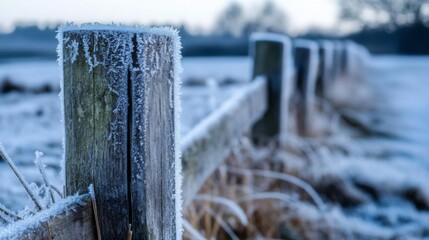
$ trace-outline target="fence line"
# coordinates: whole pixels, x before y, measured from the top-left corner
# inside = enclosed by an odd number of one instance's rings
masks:
[[[82,196],[80,204],[73,202],[61,205],[62,211],[38,214],[33,218],[38,219],[44,214],[45,218],[39,225],[21,222],[21,228],[0,233],[0,239],[11,237],[33,239],[57,239],[80,236],[86,239],[122,239],[128,236],[137,239],[173,239],[181,237],[180,215],[181,205],[178,171],[180,164],[177,152],[178,146],[183,150],[183,207],[188,205],[206,180],[221,163],[227,158],[235,144],[244,134],[251,133],[255,139],[278,138],[288,134],[288,123],[294,116],[290,114],[293,95],[298,89],[305,98],[300,100],[310,114],[314,104],[318,83],[323,86],[323,97],[328,94],[330,85],[344,78],[355,79],[362,68],[367,53],[359,45],[324,42],[292,41],[284,35],[259,33],[251,37],[250,53],[253,58],[253,81],[242,85],[236,94],[193,128],[181,142],[177,142],[177,95],[178,47],[176,33],[166,29],[136,29],[93,25],[82,28],[70,27],[63,30],[63,36],[60,40],[64,78],[64,98],[66,174],[66,191],[69,196],[78,191],[85,192],[90,184],[94,184],[97,207],[88,200],[88,194]],[[300,116],[294,121],[305,124],[298,133],[305,135],[311,122],[308,115]],[[100,222],[101,235],[96,236],[96,219]],[[94,206],[99,211],[94,216]]]

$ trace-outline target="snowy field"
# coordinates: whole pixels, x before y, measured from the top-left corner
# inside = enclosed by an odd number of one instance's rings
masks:
[[[371,58],[367,82],[379,95],[380,100],[372,103],[376,111],[372,117],[374,130],[383,133],[358,139],[351,139],[340,132],[336,139],[349,148],[352,154],[347,155],[321,152],[323,164],[312,173],[314,179],[322,175],[336,176],[352,183],[367,188],[368,194],[362,197],[362,204],[358,207],[343,209],[342,214],[349,216],[347,222],[350,228],[371,232],[378,236],[404,235],[429,237],[429,81],[429,57],[406,57],[385,56]],[[33,163],[35,150],[45,152],[43,159],[47,167],[48,176],[56,185],[61,186],[59,162],[62,156],[61,138],[63,134],[60,121],[58,71],[56,62],[46,61],[44,62],[20,62],[0,64],[0,90],[12,87],[4,82],[11,82],[19,92],[0,93],[0,140],[12,158],[19,166],[29,181],[41,182],[40,177]],[[246,81],[250,80],[250,61],[246,58],[220,58],[216,59],[202,58],[185,58],[183,62],[184,69],[183,78],[195,85],[183,87],[182,133],[186,134],[188,130],[237,90],[235,85],[219,85],[233,80]],[[29,203],[26,194],[5,163],[0,163],[0,203],[15,210],[19,209]],[[45,91],[47,85],[52,91]]]

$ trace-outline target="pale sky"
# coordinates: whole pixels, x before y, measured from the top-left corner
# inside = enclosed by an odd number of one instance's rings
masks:
[[[63,22],[71,22],[80,23],[89,22],[133,24],[164,23],[185,23],[192,30],[211,30],[217,17],[232,0],[159,0],[0,0],[0,31],[11,31],[16,23],[32,24],[36,23],[41,26]],[[325,29],[331,29],[335,28],[338,12],[336,0],[274,0],[277,6],[282,7],[289,18],[290,30],[296,33],[302,32],[309,28],[314,27]],[[250,10],[259,4],[263,3],[263,0],[234,0]]]

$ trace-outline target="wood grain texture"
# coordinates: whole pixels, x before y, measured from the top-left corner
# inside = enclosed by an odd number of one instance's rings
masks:
[[[267,101],[267,84],[266,80],[262,78],[258,79],[243,87],[238,93],[229,99],[214,112],[203,120],[184,137],[182,147],[183,178],[184,176],[183,185],[184,207],[188,205],[209,176],[217,169],[229,155],[234,146],[244,134],[249,132],[254,123],[261,118],[266,111],[268,102]]]
[[[74,202],[60,207],[62,208],[58,210],[51,213],[53,214],[39,213],[32,217],[26,219],[24,224],[19,222],[14,223],[24,225],[17,228],[22,230],[13,233],[0,235],[0,239],[24,239],[33,240],[37,239],[44,240],[63,240],[82,239],[95,240],[97,239],[93,211],[89,195],[85,195],[79,204]],[[55,208],[55,205],[50,208]]]
[[[130,224],[134,239],[175,239],[177,234],[176,217],[179,211],[176,207],[176,172],[175,121],[176,117],[175,104],[175,66],[176,43],[172,32],[160,30],[154,31],[129,31],[121,29],[111,30],[77,30],[64,32],[64,96],[66,147],[66,192],[70,195],[78,191],[83,192],[93,183],[95,191],[102,239],[126,239]]]
[[[130,179],[131,203],[131,220],[134,239],[176,239],[176,211],[175,166],[175,117],[174,88],[174,45],[172,38],[167,36],[151,36],[147,34],[139,34],[134,41],[143,52],[135,57],[144,68],[137,66],[131,75],[132,97],[131,155],[133,159],[130,163],[131,173]],[[155,58],[151,56],[161,56]]]
[[[127,131],[128,109],[123,105],[127,105],[127,89],[128,69],[120,60],[126,53],[123,48],[108,48],[109,44],[114,45],[113,41],[119,37],[126,37],[126,33],[102,32],[105,37],[99,37],[100,32],[88,31],[72,31],[63,33],[65,41],[63,50],[64,54],[64,90],[65,128],[66,194],[71,195],[77,192],[86,192],[90,184],[94,185],[102,235],[102,239],[117,239],[126,238],[129,214],[128,208],[127,167],[128,156],[127,146],[128,142]],[[79,45],[77,57],[70,47],[72,42],[77,42]],[[101,59],[101,54],[105,60],[104,64],[95,65],[95,58]],[[112,68],[116,68],[115,73],[108,70]],[[85,43],[87,48],[85,53]]]

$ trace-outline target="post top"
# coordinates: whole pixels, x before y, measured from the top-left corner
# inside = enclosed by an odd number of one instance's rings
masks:
[[[318,46],[316,42],[311,40],[301,39],[295,39],[293,43],[294,47],[299,48],[306,48],[311,50],[309,51],[316,51],[318,48]]]
[[[178,31],[172,28],[168,27],[147,27],[138,25],[132,26],[128,26],[120,24],[108,24],[90,23],[80,24],[68,23],[70,24],[61,25],[58,29],[58,33],[61,34],[65,32],[86,31],[108,31],[119,32],[142,33],[147,33],[157,35],[168,36],[178,40],[179,36]]]
[[[278,42],[286,45],[290,45],[290,38],[285,35],[276,33],[260,32],[254,32],[256,33],[252,33],[250,37],[250,41],[254,42],[261,41]]]

